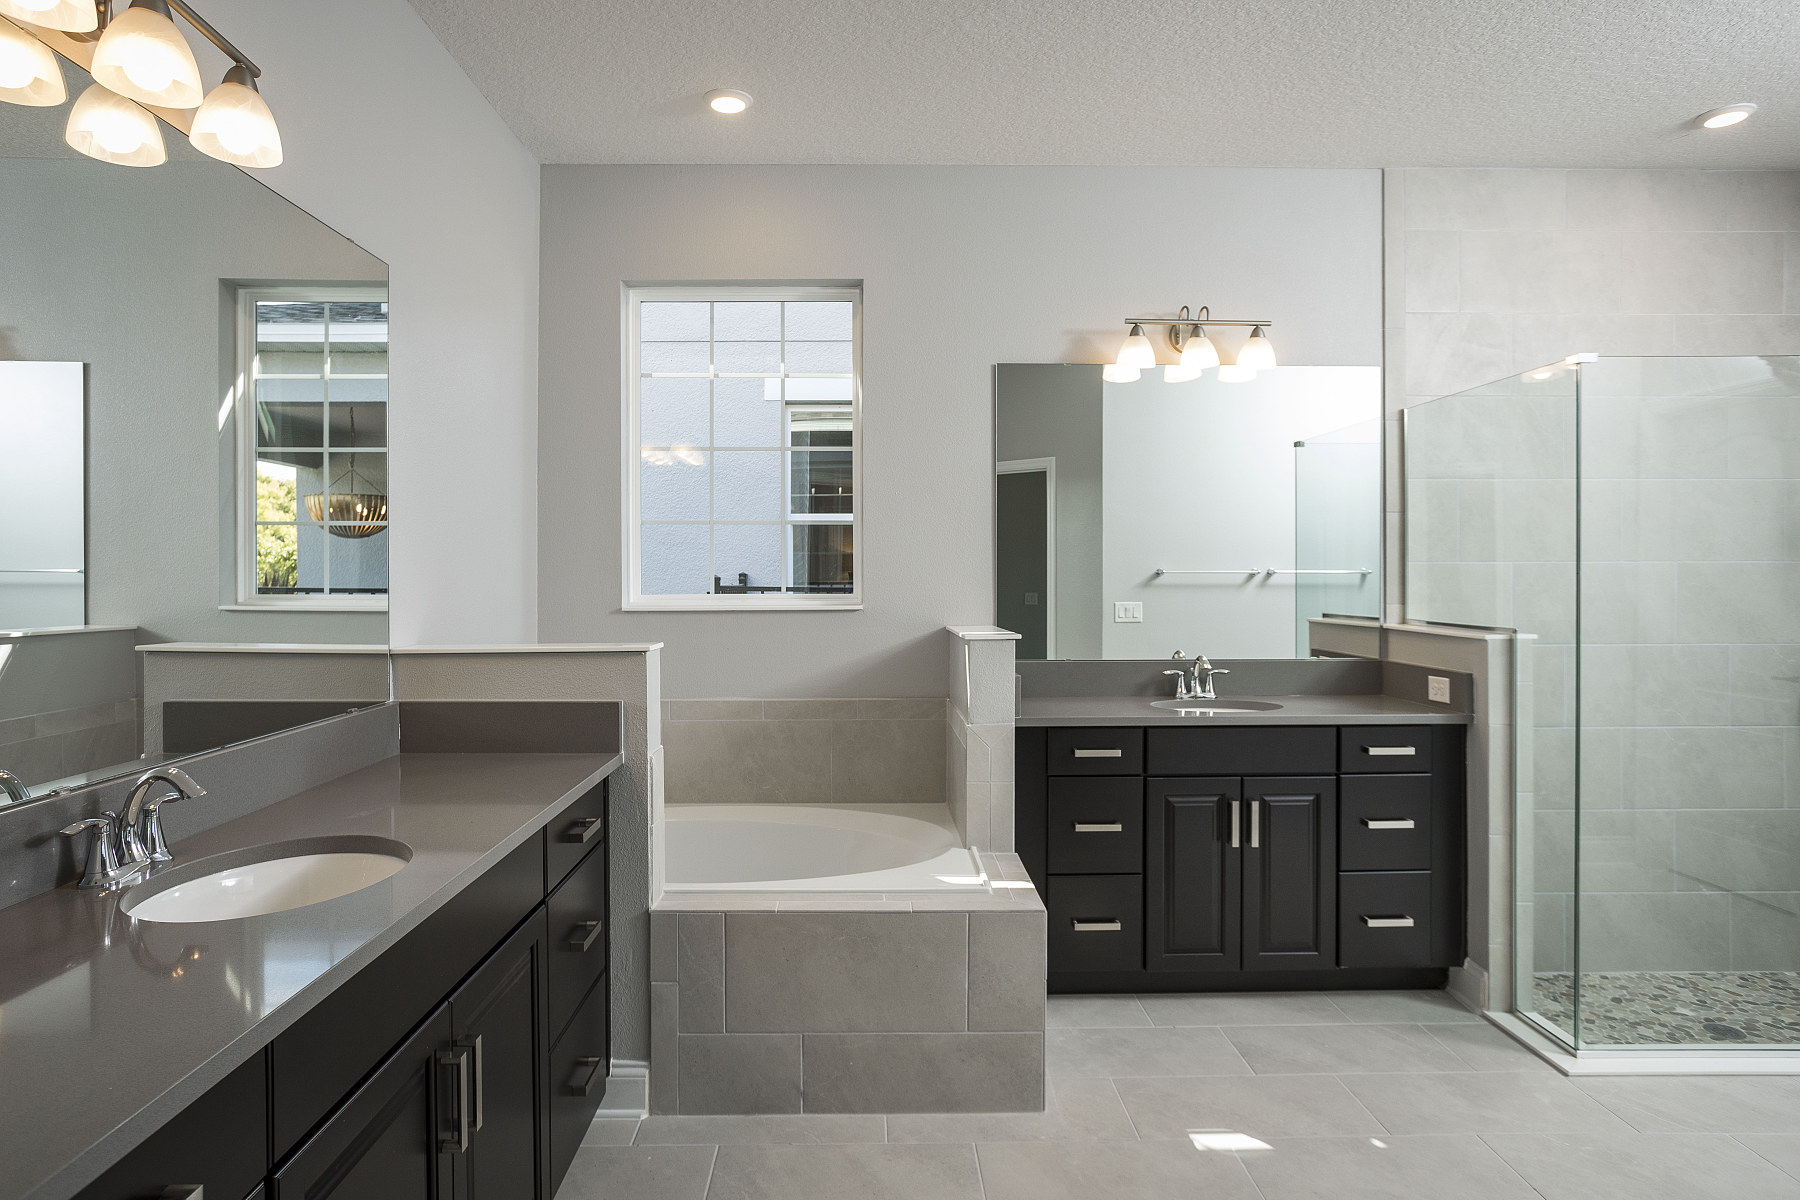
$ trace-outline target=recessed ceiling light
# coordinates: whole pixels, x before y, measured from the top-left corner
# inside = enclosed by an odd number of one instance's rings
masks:
[[[1713,109],[1701,114],[1695,119],[1697,124],[1703,128],[1718,129],[1735,125],[1745,120],[1757,110],[1757,105],[1750,103],[1741,103]]]
[[[750,105],[753,98],[747,93],[739,90],[727,89],[719,89],[708,93],[706,99],[709,106],[713,111],[728,115],[742,114]]]

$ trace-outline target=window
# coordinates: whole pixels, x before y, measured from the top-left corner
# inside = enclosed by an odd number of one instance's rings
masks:
[[[385,288],[294,288],[244,289],[239,294],[238,602],[247,606],[340,609],[385,609],[388,584],[388,467],[387,463],[388,307]]]
[[[775,609],[859,607],[860,390],[858,376],[859,289],[852,287],[750,287],[683,286],[632,288],[628,295],[626,608]]]

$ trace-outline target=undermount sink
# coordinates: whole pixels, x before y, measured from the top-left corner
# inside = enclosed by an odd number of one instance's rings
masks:
[[[372,886],[398,873],[412,857],[411,849],[401,842],[369,835],[314,838],[262,846],[184,863],[129,890],[121,907],[125,914],[139,920],[170,923],[216,922],[270,914],[322,903]]]
[[[1281,709],[1282,704],[1266,701],[1222,699],[1169,699],[1151,702],[1154,707],[1173,711],[1182,715],[1202,715],[1265,712]]]

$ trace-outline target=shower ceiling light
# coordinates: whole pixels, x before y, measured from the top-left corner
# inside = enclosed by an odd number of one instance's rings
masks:
[[[67,98],[67,91],[60,68],[50,48],[10,21],[0,19],[0,100],[27,106],[39,107],[61,105]]]
[[[0,15],[41,27],[73,33],[91,32],[98,27],[98,8],[94,0],[0,0]]]
[[[719,89],[708,93],[706,99],[709,107],[715,112],[726,115],[736,115],[745,112],[752,102],[751,96],[743,91],[732,89]]]
[[[253,69],[239,62],[229,70],[221,83],[209,93],[195,115],[189,135],[191,143],[203,153],[226,162],[246,167],[267,168],[279,165],[283,157],[279,132],[271,112],[257,90]]]
[[[1143,325],[1166,325],[1169,344],[1181,355],[1179,363],[1164,368],[1163,378],[1166,383],[1181,383],[1199,378],[1204,371],[1221,365],[1221,357],[1206,331],[1207,324],[1250,328],[1253,332],[1239,353],[1237,367],[1228,380],[1221,366],[1221,380],[1243,381],[1254,377],[1257,370],[1276,366],[1274,350],[1264,331],[1271,321],[1212,320],[1208,306],[1201,306],[1196,315],[1184,304],[1174,318],[1146,317],[1127,318],[1129,333],[1114,364],[1107,367],[1103,377],[1110,382],[1133,382],[1143,370],[1155,366],[1154,350],[1144,332]]]
[[[1741,103],[1713,109],[1699,115],[1694,121],[1701,127],[1707,129],[1717,129],[1726,128],[1743,122],[1757,110],[1757,105],[1750,103]]]
[[[90,72],[95,80],[123,96],[144,104],[173,109],[195,109],[203,100],[203,86],[193,52],[174,23],[167,0],[133,0],[130,8],[107,23],[94,52]]]
[[[66,143],[81,153],[104,162],[132,166],[156,166],[166,161],[166,151],[157,119],[142,107],[96,82],[88,88],[72,107],[65,133]]]

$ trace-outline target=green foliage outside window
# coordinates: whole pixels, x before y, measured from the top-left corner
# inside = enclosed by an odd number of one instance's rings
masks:
[[[293,525],[262,525],[256,530],[256,554],[258,586],[263,589],[291,589],[297,585],[298,565],[297,527]],[[272,478],[259,474],[257,479],[258,499],[256,511],[266,519],[294,522],[297,512],[297,481]]]

